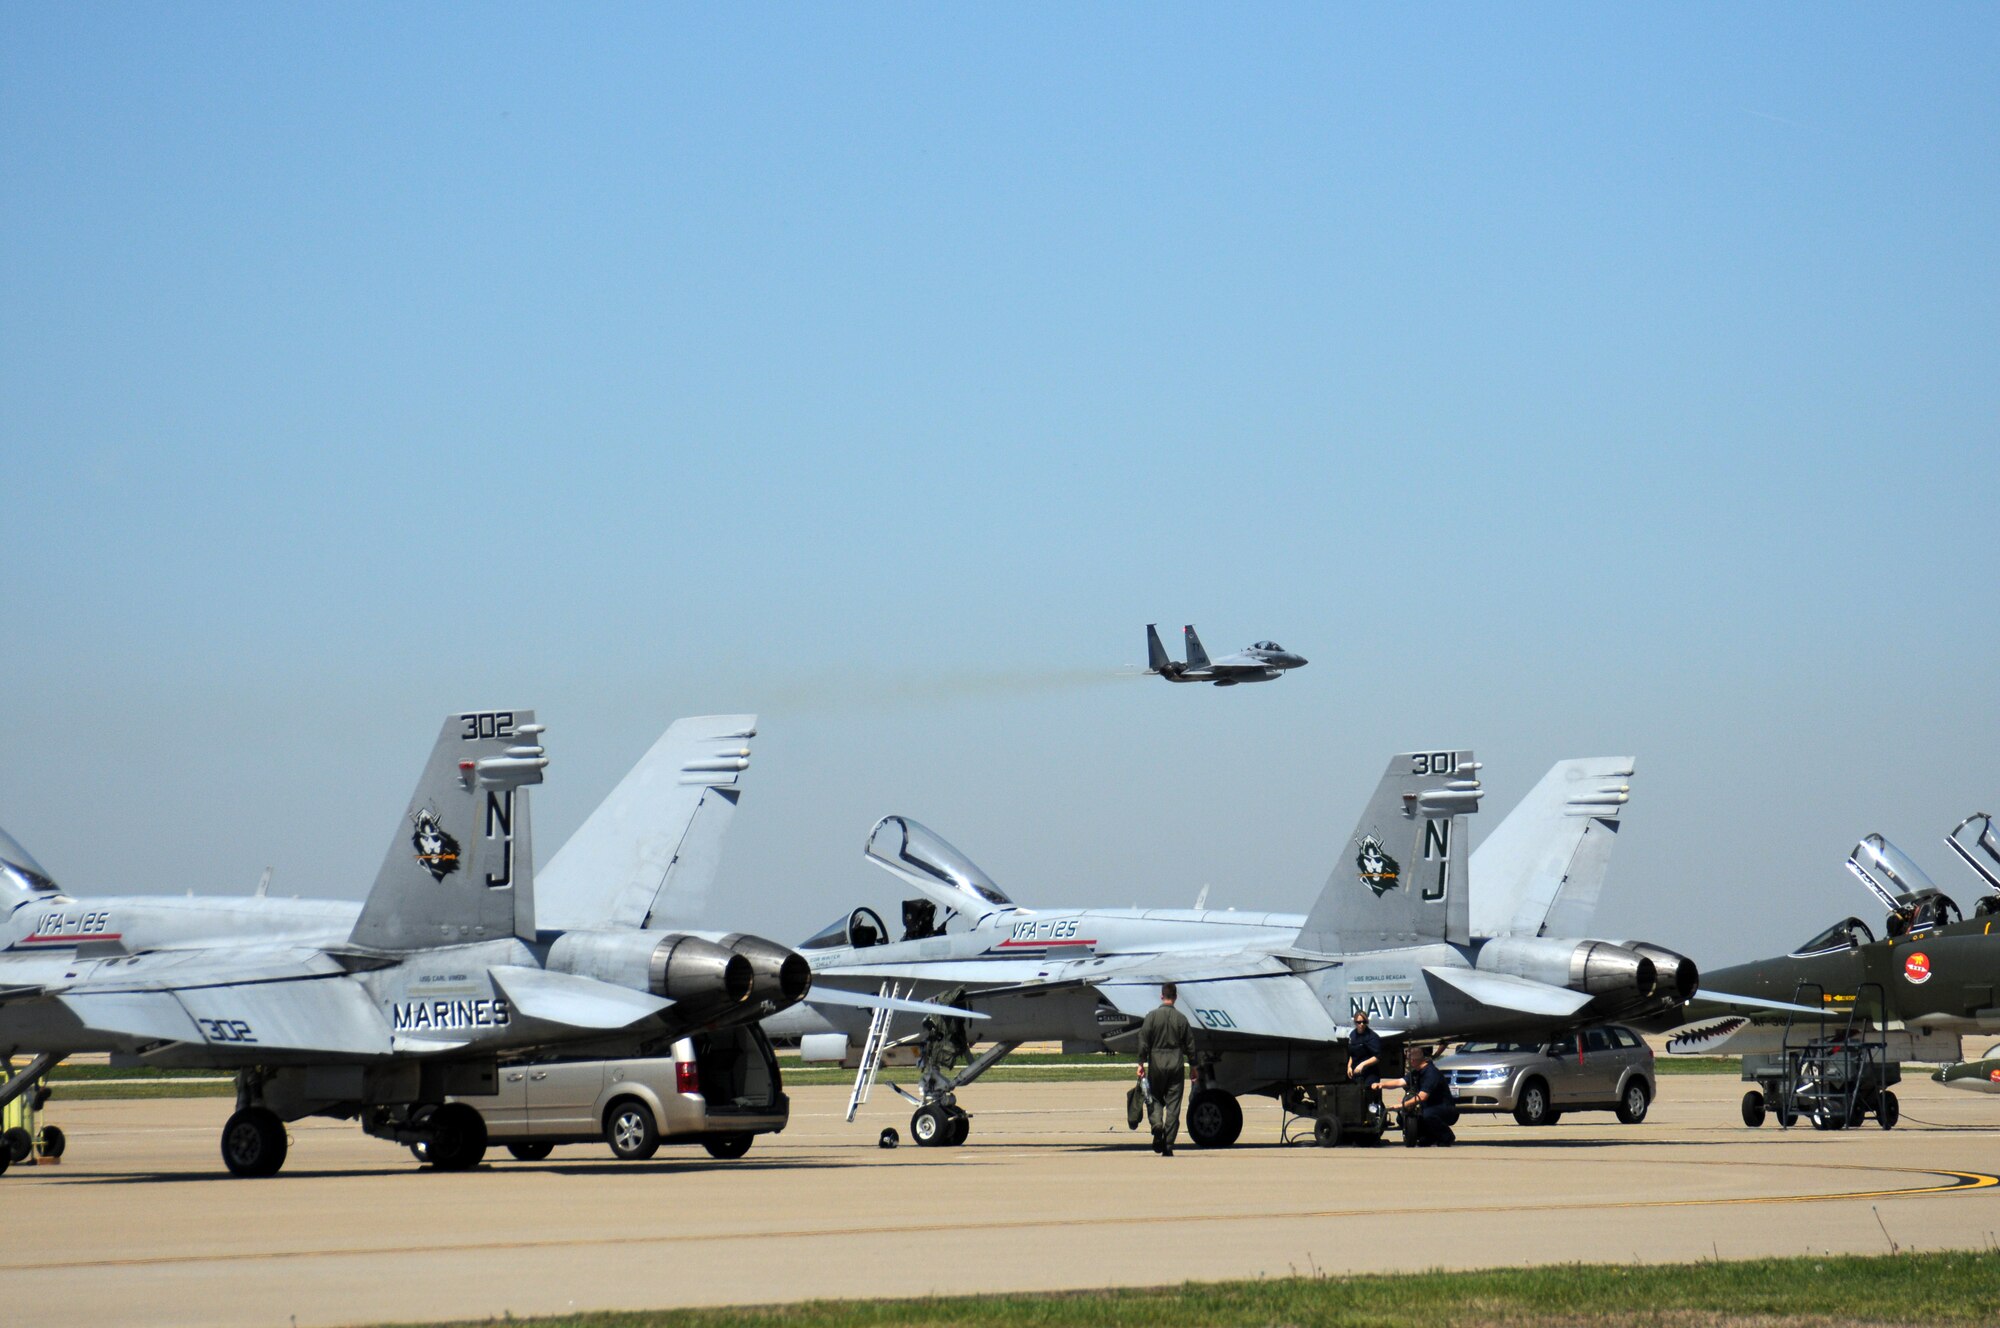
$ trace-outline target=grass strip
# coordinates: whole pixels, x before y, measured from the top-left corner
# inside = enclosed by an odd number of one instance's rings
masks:
[[[1458,1273],[1292,1277],[1125,1290],[877,1301],[817,1301],[781,1306],[584,1314],[508,1320],[548,1328],[991,1328],[999,1324],[1049,1328],[1157,1328],[1161,1323],[1199,1328],[1347,1328],[1370,1324],[1393,1328],[1557,1323],[1582,1328],[1623,1328],[1627,1325],[1746,1325],[1991,1323],[2000,1291],[2000,1251],[1837,1256],[1640,1266],[1564,1265]],[[434,1328],[467,1328],[481,1319]]]
[[[134,1099],[201,1098],[233,1098],[236,1092],[232,1082],[214,1083],[192,1083],[164,1080],[156,1082],[129,1084],[79,1082],[58,1084],[51,1100],[52,1105],[71,1102]]]

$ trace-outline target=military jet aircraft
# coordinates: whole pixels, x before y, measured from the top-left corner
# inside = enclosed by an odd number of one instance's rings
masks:
[[[902,939],[894,939],[875,911],[861,907],[800,945],[816,977],[807,1001],[764,1022],[772,1036],[801,1036],[810,1055],[832,1058],[861,1038],[849,1119],[866,1099],[885,1053],[897,1042],[916,1044],[925,1073],[910,1128],[920,1146],[963,1143],[971,1127],[954,1096],[1023,1041],[1061,1039],[1068,1047],[1123,1050],[1165,981],[1175,981],[1202,1043],[1200,1089],[1189,1102],[1189,1129],[1198,1145],[1227,1146],[1242,1129],[1241,1093],[1274,1095],[1342,1078],[1351,1013],[1365,1009],[1385,1036],[1489,1036],[1674,1008],[1697,991],[1694,963],[1658,946],[1543,935],[1569,877],[1593,900],[1614,824],[1629,793],[1630,760],[1562,763],[1510,817],[1494,867],[1506,934],[1478,937],[1471,931],[1465,822],[1483,796],[1471,751],[1402,753],[1391,762],[1312,910],[1304,915],[1207,910],[1028,908],[1018,904],[963,854],[909,817],[886,816],[872,829],[864,854],[921,896],[904,904]],[[954,1053],[976,1038],[938,1018],[899,1035],[893,1011],[867,1018],[812,1002],[839,987],[945,1001],[991,1017],[976,1037],[991,1044],[953,1075]]]
[[[1207,682],[1219,686],[1275,680],[1286,670],[1305,666],[1309,661],[1271,641],[1260,641],[1238,652],[1211,661],[1191,624],[1184,627],[1186,659],[1185,663],[1172,660],[1161,643],[1155,624],[1147,624],[1149,665],[1146,672],[1177,683]]]
[[[1826,928],[1789,953],[1716,971],[1710,978],[1717,986],[1774,1002],[1770,1013],[1742,1012],[1697,999],[1670,1021],[1648,1025],[1669,1034],[1670,1053],[1743,1055],[1745,1078],[1759,1085],[1744,1096],[1744,1122],[1759,1125],[1771,1108],[1788,1124],[1801,1055],[1810,1047],[1857,1047],[1866,1054],[1871,1070],[1892,1084],[1903,1061],[1958,1062],[1963,1035],[2000,1032],[2000,935],[1992,934],[1993,915],[2000,912],[2000,846],[1989,815],[1967,816],[1946,838],[1947,845],[1979,878],[1984,891],[1968,918],[1913,860],[1878,833],[1867,835],[1852,850],[1845,866],[1888,911],[1880,940],[1862,919],[1850,916]],[[1890,1101],[1881,1122],[1892,1126],[1896,1109]],[[1855,1123],[1852,1113],[1836,1113],[1842,1124]]]
[[[0,1105],[29,1090],[65,1055],[101,1051],[135,1064],[220,1068],[236,1073],[237,1108],[221,1132],[224,1164],[237,1176],[271,1176],[283,1165],[288,1145],[284,1122],[314,1115],[359,1119],[367,1133],[420,1148],[436,1169],[474,1166],[486,1148],[479,1114],[446,1098],[495,1092],[496,1056],[543,1048],[613,1053],[778,1011],[804,993],[810,974],[793,951],[755,936],[705,937],[655,926],[644,870],[605,880],[592,875],[624,833],[621,808],[603,809],[558,856],[557,905],[570,924],[558,930],[538,926],[527,788],[542,781],[547,760],[532,710],[479,710],[447,718],[365,903],[234,897],[70,897],[14,839],[0,832],[0,1047],[8,1068]],[[702,809],[721,805],[748,757],[696,742],[677,768],[682,818],[666,837],[711,847],[719,826],[701,827]],[[651,863],[651,885],[662,891],[713,866],[700,849]],[[33,1059],[16,1073],[12,1058],[25,1052]]]

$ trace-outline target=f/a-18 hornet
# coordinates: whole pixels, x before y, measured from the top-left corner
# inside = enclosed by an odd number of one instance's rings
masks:
[[[865,855],[922,896],[904,903],[902,940],[892,940],[878,915],[864,907],[800,945],[816,975],[807,1001],[765,1022],[772,1035],[802,1036],[809,1054],[830,1057],[861,1036],[851,1120],[886,1052],[898,1040],[917,1044],[924,1077],[911,1128],[919,1144],[959,1144],[970,1130],[954,1095],[1024,1041],[1060,1039],[1070,1048],[1124,1050],[1163,982],[1174,981],[1200,1040],[1200,1088],[1189,1101],[1189,1132],[1204,1147],[1232,1144],[1241,1130],[1240,1093],[1274,1095],[1342,1079],[1351,1014],[1365,1009],[1384,1036],[1500,1036],[1675,1008],[1696,993],[1698,974],[1691,960],[1655,945],[1546,935],[1548,924],[1594,902],[1633,768],[1625,757],[1567,762],[1557,765],[1485,845],[1473,869],[1489,868],[1494,935],[1473,934],[1464,821],[1483,795],[1470,751],[1411,752],[1394,757],[1309,914],[1159,909],[1030,909],[1017,904],[963,854],[906,816],[884,817],[868,837]],[[942,1000],[991,1016],[976,1036],[992,1043],[956,1075],[947,1072],[974,1039],[969,1030],[935,1018],[900,1036],[891,1011],[867,1018],[812,1002],[840,986]]]
[[[1155,624],[1147,624],[1149,664],[1146,672],[1177,683],[1207,682],[1219,686],[1275,680],[1285,671],[1305,666],[1308,662],[1304,657],[1289,651],[1271,641],[1261,641],[1239,651],[1211,661],[1191,624],[1184,627],[1186,659],[1185,663],[1172,660],[1161,643]]]
[[[32,1088],[64,1056],[102,1051],[130,1064],[233,1070],[238,1102],[221,1135],[223,1162],[237,1176],[274,1175],[287,1157],[285,1122],[315,1115],[358,1119],[369,1134],[422,1148],[435,1168],[465,1169],[483,1156],[486,1136],[477,1112],[446,1097],[494,1093],[497,1057],[539,1048],[614,1052],[772,1013],[799,999],[811,982],[808,968],[789,948],[752,936],[706,937],[652,925],[651,902],[682,866],[696,875],[712,867],[712,852],[664,858],[620,877],[596,872],[630,827],[596,817],[552,864],[569,926],[538,928],[527,791],[548,763],[531,710],[480,710],[447,718],[365,903],[244,897],[69,897],[17,842],[0,832],[0,1048],[9,1066],[0,1104]],[[700,829],[702,807],[720,806],[748,758],[742,739],[693,745],[674,771],[684,795],[653,812],[681,817],[666,838],[711,846],[720,828]],[[33,1057],[15,1073],[14,1055]]]

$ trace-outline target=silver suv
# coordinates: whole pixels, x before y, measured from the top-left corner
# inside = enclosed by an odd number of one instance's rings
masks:
[[[1520,1125],[1551,1125],[1569,1110],[1614,1110],[1622,1122],[1634,1125],[1645,1118],[1656,1084],[1653,1052],[1636,1034],[1620,1026],[1600,1026],[1548,1042],[1468,1041],[1435,1062],[1446,1076],[1461,1112],[1512,1112]]]
[[[515,1158],[529,1162],[546,1158],[556,1145],[604,1140],[619,1160],[650,1159],[662,1143],[699,1143],[715,1158],[741,1158],[757,1134],[781,1132],[788,1122],[789,1105],[768,1039],[755,1024],[723,1029],[674,1042],[664,1055],[613,1060],[527,1061],[502,1064],[496,1094],[451,1098],[475,1109],[484,1122],[489,1143],[504,1145]]]

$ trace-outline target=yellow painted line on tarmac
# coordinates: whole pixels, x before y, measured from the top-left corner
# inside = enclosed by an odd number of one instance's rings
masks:
[[[1848,1169],[1946,1178],[1942,1183],[1888,1189],[1761,1196],[1406,1208],[1368,1208],[1246,1212],[1230,1214],[1160,1214],[1074,1219],[1048,1218],[950,1223],[926,1221],[851,1227],[827,1227],[619,1236],[553,1238],[466,1243],[409,1244],[147,1256],[93,1260],[64,1257],[60,1269],[66,1276],[78,1270],[204,1264],[237,1264],[268,1260],[294,1260],[691,1244],[753,1240],[933,1235],[953,1231],[993,1232],[1348,1218],[1429,1218],[1444,1215],[1475,1215],[1736,1205],[1832,1202],[1962,1193],[2000,1187],[2000,1176],[1969,1171],[1855,1165]],[[48,1271],[47,1264],[0,1262],[0,1271]]]

